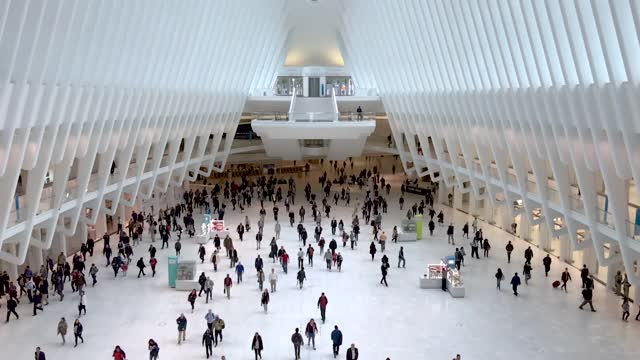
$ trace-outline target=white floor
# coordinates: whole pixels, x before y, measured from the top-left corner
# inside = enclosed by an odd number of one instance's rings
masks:
[[[280,276],[279,291],[272,295],[268,314],[263,314],[253,264],[256,254],[253,228],[244,242],[234,241],[247,270],[244,283],[234,286],[230,301],[223,296],[221,285],[228,268],[213,274],[210,263],[200,267],[215,280],[213,304],[205,305],[203,299],[197,300],[195,313],[191,315],[186,294],[167,288],[166,257],[174,251],[158,251],[159,269],[157,276],[136,279],[137,269],[132,266],[127,277],[114,280],[112,269],[104,267],[104,259],[96,255],[95,262],[100,265],[99,285],[88,290],[88,314],[83,317],[85,343],[74,349],[72,335],[68,335],[67,346],[62,346],[56,334],[56,325],[62,315],[71,323],[76,315],[77,295],[68,292],[63,304],[54,299],[37,317],[31,317],[31,307],[24,305],[19,306],[20,320],[0,325],[0,338],[3,359],[31,359],[35,346],[41,346],[50,359],[110,359],[114,346],[120,344],[132,360],[147,359],[146,341],[153,337],[160,345],[162,359],[204,359],[201,337],[206,325],[204,315],[209,308],[225,319],[224,342],[214,350],[216,360],[223,354],[230,360],[254,358],[250,349],[253,332],[260,331],[264,341],[263,359],[293,359],[290,337],[295,327],[303,328],[310,318],[320,319],[316,304],[321,291],[328,295],[327,325],[321,326],[316,351],[306,347],[302,351],[302,359],[332,359],[330,333],[335,323],[343,330],[344,342],[341,359],[349,344],[357,343],[362,359],[451,359],[458,352],[465,359],[637,359],[640,352],[640,323],[633,320],[639,308],[634,305],[629,323],[620,321],[620,301],[602,286],[597,285],[594,304],[599,312],[580,311],[577,307],[581,301],[578,272],[572,269],[573,282],[568,294],[551,288],[551,282],[559,277],[564,265],[554,260],[551,277],[545,280],[541,262],[543,254],[535,249],[533,278],[529,286],[521,286],[521,297],[514,297],[505,282],[501,292],[495,289],[494,272],[500,266],[509,280],[514,271],[522,272],[525,243],[492,226],[483,223],[484,234],[492,241],[493,250],[490,259],[475,260],[468,257],[463,272],[467,295],[465,299],[455,299],[439,290],[418,289],[418,279],[425,271],[427,265],[454,251],[447,243],[443,228],[437,230],[437,236],[405,245],[407,269],[390,269],[388,289],[380,285],[380,252],[372,263],[368,251],[370,227],[363,228],[359,249],[339,249],[344,255],[343,273],[326,272],[318,255],[315,268],[307,270],[307,281],[303,290],[296,288],[295,254],[299,246],[295,229],[284,225],[280,242],[292,256],[289,275],[276,268]],[[390,211],[382,222],[388,231],[405,214],[397,209],[398,186],[394,186]],[[273,218],[269,205],[263,248],[259,253],[267,260],[265,268],[269,272],[272,266],[267,257],[269,240],[273,231]],[[187,342],[178,346],[175,320],[182,311],[188,318]],[[505,244],[508,239],[515,240],[514,262],[506,264]],[[185,238],[182,255],[196,259],[196,245]],[[336,218],[349,222],[352,209],[333,207]],[[388,244],[386,252],[395,266],[399,244]],[[245,216],[230,212],[225,219],[232,228]],[[134,250],[148,261],[148,240]],[[458,229],[467,218],[461,213],[456,213],[453,217]],[[254,207],[249,213],[255,227],[258,209]],[[312,186],[317,187],[317,176],[309,176]],[[312,222],[306,222],[310,235],[313,230]],[[449,222],[452,215],[447,211],[444,221]],[[298,187],[301,193],[304,183],[298,179]],[[466,251],[470,255],[469,243],[464,240]],[[300,193],[295,211],[304,197]],[[325,218],[325,232],[331,230]],[[209,244],[207,250],[210,255],[213,245]]]

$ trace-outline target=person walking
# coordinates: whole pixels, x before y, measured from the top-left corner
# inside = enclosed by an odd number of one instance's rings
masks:
[[[370,245],[370,248],[369,253],[371,256],[371,260],[374,261],[374,258],[377,251],[376,247],[374,242],[372,241]]]
[[[518,273],[514,273],[516,274],[512,277],[511,283],[514,295],[517,296],[518,296],[518,292],[517,290],[521,283],[520,276],[519,278]]]
[[[592,299],[593,295],[591,287],[587,287],[582,290],[583,301],[579,307],[580,310],[582,310],[584,306],[584,305],[589,304],[590,307],[592,312],[597,312],[594,308],[592,303]]]
[[[625,274],[622,286],[623,292],[623,297],[628,299],[631,285],[628,279],[627,274]]]
[[[308,265],[311,267],[313,267],[313,257],[315,250],[310,243],[309,245],[306,252],[307,253],[308,261]]]
[[[561,280],[562,284],[561,289],[565,288],[564,289],[566,293],[567,291],[567,282],[571,280],[571,276],[568,270],[569,269],[565,267],[565,269],[563,273],[561,275]]]
[[[86,316],[86,304],[87,304],[85,291],[81,290],[79,293],[80,299],[79,297],[78,312],[78,317],[80,317],[83,311]]]
[[[582,288],[586,288],[587,286],[588,281],[589,277],[589,270],[586,265],[587,264],[583,264],[583,269],[582,267],[581,272]]]
[[[306,279],[306,274],[303,266],[298,272],[296,278],[297,278],[297,282],[301,290],[303,288],[303,284],[305,279]]]
[[[194,289],[189,293],[188,298],[188,302],[190,303],[191,307],[191,311],[193,314],[194,310],[194,305],[197,297],[198,297],[197,291],[198,290]]]
[[[510,240],[506,246],[507,258],[509,264],[511,259],[511,254],[514,249],[514,248]]]
[[[383,284],[383,282],[385,286],[388,287],[388,283],[387,282],[386,277],[388,273],[389,264],[385,262],[383,262],[381,266],[381,271],[382,277],[380,281],[380,284]]]
[[[331,252],[329,251],[325,252],[325,255],[324,255],[327,267],[328,270],[331,271],[333,257]]]
[[[18,300],[13,297],[9,297],[6,304],[7,308],[6,317],[6,321],[4,322],[8,323],[10,318],[11,314],[15,315],[16,319],[19,319],[19,316],[16,311]]]
[[[116,360],[126,360],[126,354],[122,348],[118,345],[117,344],[112,354],[113,359]]]
[[[84,340],[82,336],[83,330],[83,326],[80,321],[79,319],[76,319],[74,323],[74,333],[75,343],[74,347],[77,347],[78,343],[78,339],[80,339],[84,344]]]
[[[160,350],[159,346],[155,340],[149,338],[148,343],[148,347],[150,360],[157,360],[159,357],[159,350]]]
[[[205,300],[207,304],[210,298],[212,301],[212,292],[214,284],[213,280],[209,277],[206,277],[205,284],[204,283],[205,293]]]
[[[217,347],[218,343],[218,341],[222,342],[223,338],[222,331],[225,327],[225,323],[223,319],[216,315],[213,325],[214,333],[214,347]]]
[[[548,277],[548,273],[550,272],[550,269],[552,261],[549,254],[547,254],[543,259],[543,264],[545,271],[545,277]]]
[[[67,333],[68,329],[68,326],[66,321],[64,317],[62,317],[59,322],[57,328],[57,334],[61,336],[62,340],[62,344],[65,345],[66,341],[65,337]]]
[[[300,358],[300,350],[301,346],[304,342],[302,335],[299,333],[299,329],[297,328],[296,328],[294,333],[291,337],[291,340],[294,346],[294,350],[295,360],[299,360]]]
[[[40,347],[36,347],[36,349],[34,355],[34,359],[37,360],[46,360],[46,356],[44,352],[42,351]]]
[[[333,351],[334,358],[336,358],[339,353],[339,349],[342,344],[343,338],[342,332],[339,330],[337,324],[336,326],[335,324],[334,329],[331,333],[331,336]]]
[[[178,342],[179,346],[182,342],[182,341],[186,341],[186,336],[187,320],[184,314],[182,312],[179,317],[176,320],[178,331]]]
[[[328,299],[323,291],[322,293],[318,300],[317,305],[317,306],[320,310],[322,322],[325,323],[326,317],[326,308],[328,303]]]
[[[94,287],[97,282],[97,274],[99,271],[99,270],[95,264],[92,264],[89,270],[89,273],[92,279],[92,287]]]
[[[628,298],[624,297],[626,298],[623,298],[623,302],[621,306],[623,311],[622,316],[622,320],[626,322],[628,319],[630,315],[630,307]]]
[[[384,254],[386,241],[387,240],[387,236],[385,232],[383,230],[379,238],[379,242],[381,247],[381,252],[383,252]]]
[[[263,269],[260,269],[257,274],[257,281],[259,285],[259,290],[262,291],[264,286],[265,279],[265,275]]]
[[[139,272],[137,277],[140,278],[140,275],[146,276],[144,269],[146,266],[144,263],[143,257],[140,257],[140,258],[137,262],[136,266],[139,268]]]
[[[242,276],[244,272],[244,267],[241,262],[238,262],[238,263],[235,268],[235,269],[237,276],[237,283],[239,284],[241,283],[243,279]]]
[[[450,223],[447,229],[447,238],[448,244],[455,245],[454,240],[454,228],[453,223]]]
[[[230,274],[227,274],[225,279],[224,280],[224,289],[223,291],[226,295],[229,300],[230,298],[230,292],[232,285],[232,280],[229,275]]]
[[[300,269],[304,264],[304,258],[305,252],[301,249],[303,248],[299,248],[299,250],[297,254],[298,265],[298,269]]]
[[[272,268],[272,270],[269,276],[269,280],[270,284],[271,292],[272,293],[276,292],[277,278],[277,274],[275,273],[275,269]]]
[[[528,282],[531,278],[531,272],[532,268],[529,262],[528,261],[524,263],[523,270],[523,274],[525,278],[525,284],[528,285]]]
[[[262,293],[261,300],[261,304],[263,308],[265,313],[267,313],[268,309],[268,304],[270,300],[269,292],[268,289],[264,289],[264,290]]]
[[[207,359],[211,356],[213,356],[213,351],[212,349],[214,337],[213,332],[208,328],[204,333],[202,339],[202,344],[205,348],[206,353],[206,357]]]
[[[310,319],[310,320],[307,324],[305,330],[305,334],[308,339],[308,344],[307,346],[313,345],[313,350],[316,350],[315,343],[315,337],[318,332],[318,329],[314,319]]]
[[[497,282],[497,289],[500,290],[501,290],[501,282],[504,278],[504,276],[501,269],[499,267],[495,275]]]
[[[482,245],[484,252],[484,257],[489,257],[489,251],[491,247],[487,238],[485,238]]]
[[[261,353],[263,349],[263,342],[261,337],[258,332],[256,332],[253,338],[252,342],[252,346],[251,348],[254,352],[255,356],[255,360],[258,360],[258,358],[262,359],[261,354]]]
[[[359,354],[358,349],[354,346],[356,345],[352,343],[350,347],[348,349],[346,355],[346,359],[349,360],[358,360],[359,356]]]
[[[213,325],[216,318],[216,316],[212,311],[210,308],[205,315],[204,317],[206,321],[208,329],[213,330]]]

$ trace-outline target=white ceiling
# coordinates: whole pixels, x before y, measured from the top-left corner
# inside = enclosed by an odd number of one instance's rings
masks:
[[[285,66],[344,66],[344,60],[339,47],[337,37],[340,18],[340,6],[337,0],[320,0],[316,1],[306,0],[290,0],[287,4],[289,12],[288,23],[290,30],[287,45],[287,49],[285,61]]]

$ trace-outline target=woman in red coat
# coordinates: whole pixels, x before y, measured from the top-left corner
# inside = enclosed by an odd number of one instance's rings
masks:
[[[121,349],[119,345],[117,345],[114,350],[112,357],[115,359],[113,360],[124,360],[126,359],[126,355],[124,351]]]

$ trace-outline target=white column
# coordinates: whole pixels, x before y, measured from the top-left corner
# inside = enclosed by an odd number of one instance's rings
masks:
[[[326,78],[325,76],[321,76],[320,79],[320,92],[321,96],[325,96],[330,95],[327,91],[326,84]]]
[[[303,79],[303,95],[304,97],[308,97],[309,95],[309,78],[308,76],[304,76]]]
[[[575,264],[574,265],[579,268],[582,268],[582,265],[586,264],[590,271],[590,273],[595,273],[597,265],[597,259],[595,253],[595,251],[592,245],[588,246],[587,246],[583,249],[583,264]]]
[[[550,240],[550,234],[546,222],[543,221],[538,224],[538,244],[541,249],[545,249],[545,250],[550,248],[551,241]]]
[[[560,249],[559,250],[561,260],[565,261],[566,262],[571,263],[573,259],[573,251],[571,242],[568,234],[564,234],[559,236]]]
[[[516,234],[520,234],[518,235],[524,240],[530,240],[530,233],[531,227],[529,219],[526,210],[524,210],[520,217],[520,223],[517,227],[516,230]]]

